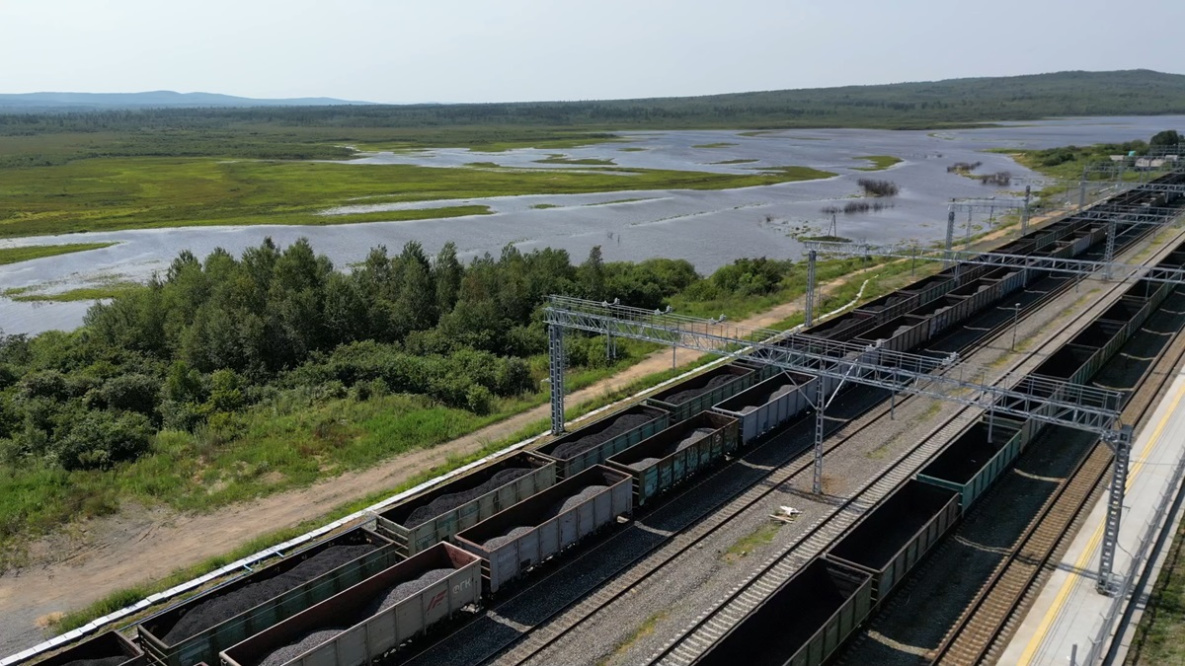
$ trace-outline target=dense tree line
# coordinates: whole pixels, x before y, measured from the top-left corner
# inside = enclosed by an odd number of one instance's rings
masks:
[[[1028,76],[968,79],[885,85],[759,92],[692,97],[566,102],[235,108],[179,108],[116,110],[48,110],[37,112],[0,108],[0,136],[48,134],[67,132],[119,133],[130,138],[114,142],[100,141],[89,149],[91,155],[220,155],[232,152],[246,156],[291,158],[338,155],[345,150],[330,143],[370,138],[432,144],[459,139],[478,143],[522,138],[524,129],[580,130],[709,127],[839,127],[923,128],[1005,120],[1025,120],[1062,116],[1185,113],[1185,76],[1141,70],[1109,72],[1065,72]],[[12,156],[36,165],[37,156]],[[381,135],[360,130],[383,130]]]
[[[597,247],[578,265],[562,250],[546,249],[523,253],[508,245],[497,258],[487,254],[463,265],[450,243],[432,258],[414,241],[393,256],[380,246],[349,272],[339,271],[303,239],[282,250],[269,240],[237,257],[219,249],[201,260],[186,251],[145,288],[89,309],[83,327],[72,333],[51,332],[35,336],[0,336],[0,462],[49,462],[69,469],[102,468],[146,453],[161,429],[189,430],[224,423],[229,416],[282,391],[315,388],[332,397],[350,392],[360,400],[377,393],[400,392],[423,395],[449,406],[485,414],[498,396],[515,396],[536,388],[528,358],[546,351],[546,335],[540,311],[547,294],[558,293],[657,308],[678,292],[692,300],[769,293],[782,287],[792,263],[757,259],[740,260],[702,279],[687,261],[658,259],[635,263],[605,263]],[[576,366],[606,363],[600,343],[591,338],[572,340],[569,360]]]

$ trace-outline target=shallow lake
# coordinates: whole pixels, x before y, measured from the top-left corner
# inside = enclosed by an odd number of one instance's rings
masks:
[[[470,199],[375,206],[362,204],[325,212],[357,212],[474,204],[490,205],[494,215],[416,221],[326,226],[202,227],[78,234],[0,241],[0,247],[118,240],[119,246],[0,267],[0,290],[33,286],[50,293],[111,280],[146,280],[185,248],[202,257],[218,246],[237,253],[269,236],[283,246],[303,236],[340,267],[362,260],[370,248],[383,243],[394,253],[408,240],[417,240],[432,254],[451,239],[466,259],[513,243],[523,251],[549,246],[563,248],[581,261],[593,246],[602,245],[605,260],[638,260],[659,256],[688,259],[704,274],[739,257],[763,256],[797,258],[802,247],[791,235],[805,224],[822,233],[831,221],[822,208],[845,204],[859,193],[858,178],[890,179],[901,188],[890,209],[837,217],[837,233],[847,238],[886,242],[914,239],[924,242],[942,239],[950,201],[986,197],[1010,198],[1027,183],[1039,188],[1042,179],[1002,154],[981,152],[993,148],[1040,148],[1145,139],[1161,129],[1185,126],[1184,116],[1061,119],[968,130],[916,131],[851,130],[790,130],[755,134],[729,131],[625,132],[625,140],[566,150],[526,149],[495,153],[445,149],[396,154],[380,153],[341,163],[341,168],[382,168],[383,163],[456,167],[475,162],[492,162],[502,166],[581,169],[590,167],[536,162],[561,152],[566,158],[612,160],[616,166],[744,173],[756,167],[793,165],[813,167],[839,174],[830,179],[719,191],[633,191],[580,195],[540,195]],[[0,297],[0,329],[7,333],[28,333],[79,326],[89,303],[21,303]],[[977,173],[1010,172],[1015,180],[1008,188],[998,189],[946,171],[955,162],[983,162]],[[866,155],[891,155],[904,160],[885,171],[864,172]],[[731,160],[754,160],[744,163],[722,164]]]

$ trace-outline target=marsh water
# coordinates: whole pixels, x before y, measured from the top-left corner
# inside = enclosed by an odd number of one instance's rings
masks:
[[[458,149],[369,154],[339,164],[342,169],[380,168],[387,163],[458,168],[477,161],[512,167],[585,169],[589,166],[537,162],[557,153],[569,159],[611,160],[619,167],[749,173],[753,168],[796,165],[813,167],[838,174],[829,179],[718,191],[655,190],[576,195],[534,195],[378,205],[363,202],[324,211],[326,215],[472,204],[489,205],[492,215],[413,221],[321,226],[200,227],[76,234],[0,241],[0,247],[106,241],[120,243],[109,248],[0,266],[0,290],[30,287],[49,294],[114,280],[146,281],[185,248],[201,257],[219,246],[235,254],[270,237],[283,246],[303,236],[341,267],[362,260],[370,248],[381,244],[396,252],[408,240],[417,240],[432,254],[446,242],[455,241],[463,258],[494,252],[511,243],[523,251],[550,246],[567,250],[578,261],[600,244],[606,260],[640,260],[653,257],[684,258],[704,274],[739,257],[797,258],[802,250],[794,235],[805,227],[824,233],[831,222],[823,207],[842,206],[860,193],[859,178],[888,179],[901,187],[890,208],[877,212],[837,216],[837,234],[848,238],[884,242],[907,240],[934,241],[944,237],[947,207],[952,200],[988,197],[1009,198],[1028,183],[1039,189],[1042,179],[1002,154],[982,152],[994,148],[1040,148],[1145,139],[1161,129],[1185,126],[1185,116],[1065,119],[936,132],[838,129],[777,131],[757,134],[729,131],[623,132],[624,140],[564,150],[524,149],[489,154]],[[10,334],[78,327],[90,303],[26,303],[0,298],[0,330]],[[995,188],[946,170],[955,162],[982,162],[976,173],[1010,172],[1016,180],[1007,188]],[[903,161],[884,171],[860,171],[871,165],[859,156],[892,155]]]

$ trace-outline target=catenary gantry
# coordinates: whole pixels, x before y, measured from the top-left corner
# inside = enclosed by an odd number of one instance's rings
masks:
[[[574,329],[614,337],[631,338],[730,357],[736,357],[833,380],[840,385],[850,382],[887,390],[894,400],[897,392],[946,400],[984,410],[1092,432],[1114,449],[1116,455],[1108,502],[1108,512],[1099,567],[1099,591],[1109,591],[1130,456],[1132,428],[1120,422],[1122,393],[1014,372],[991,378],[984,369],[971,367],[954,355],[936,358],[859,344],[766,330],[745,330],[720,319],[695,318],[660,310],[652,311],[614,304],[552,295],[545,314],[549,325],[552,431],[564,432],[564,329]],[[1185,270],[1113,262],[1114,240],[1119,225],[1166,225],[1180,213],[1176,209],[1114,206],[1090,214],[1092,219],[1108,222],[1107,247],[1104,261],[999,253],[958,252],[947,249],[884,247],[855,243],[808,242],[807,326],[812,323],[816,253],[822,251],[849,256],[882,256],[943,261],[954,265],[967,264],[1086,276],[1100,274],[1107,279],[1185,284]],[[815,408],[814,492],[821,492],[824,417],[829,401],[821,381],[811,404]],[[1157,184],[1152,191],[1178,194],[1185,186]]]

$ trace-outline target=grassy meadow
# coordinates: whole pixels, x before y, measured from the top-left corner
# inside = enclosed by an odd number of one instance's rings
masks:
[[[316,213],[340,205],[415,202],[526,194],[568,194],[657,189],[720,189],[756,186],[827,177],[833,174],[802,167],[789,167],[739,175],[669,170],[618,169],[602,172],[500,168],[434,168],[406,165],[352,165],[312,162],[141,157],[79,160],[48,167],[0,169],[7,192],[0,202],[0,237],[10,237],[126,229],[210,225],[295,224],[334,224],[375,221],[394,221],[488,213],[484,206],[457,205],[431,209],[325,216]]]
[[[877,171],[884,170],[898,163],[902,162],[902,159],[894,156],[882,155],[866,156],[857,157],[854,159],[866,160],[872,162],[872,166],[866,167],[856,167],[855,170],[864,171]]]
[[[105,248],[117,244],[113,242],[96,242],[94,243],[85,243],[31,246],[6,248],[0,248],[0,265],[4,265],[60,255]]]

